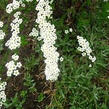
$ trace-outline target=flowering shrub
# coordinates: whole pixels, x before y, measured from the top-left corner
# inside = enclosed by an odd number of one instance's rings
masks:
[[[36,24],[37,23],[40,30],[40,37],[43,41],[44,43],[41,48],[42,51],[44,55],[45,59],[45,61],[44,61],[46,65],[45,68],[46,81],[47,80],[53,80],[53,81],[57,80],[60,71],[58,67],[59,53],[56,51],[57,49],[54,45],[57,38],[56,34],[56,30],[54,25],[51,25],[51,23],[47,22],[46,18],[50,18],[50,17],[52,13],[50,5],[50,2],[48,0],[46,1],[39,1],[36,7],[37,12],[38,10],[38,15],[36,20]]]
[[[19,18],[19,16],[21,13],[20,12],[16,12],[14,15],[15,18],[11,24],[12,37],[6,42],[5,46],[6,46],[10,47],[8,48],[12,50],[20,47],[21,43],[21,38],[17,35],[20,33],[19,26],[22,22],[22,19]]]
[[[86,109],[84,108],[93,109],[108,109],[108,102],[109,98],[108,93],[109,85],[108,81],[109,51],[108,31],[109,25],[108,26],[109,18],[109,5],[108,0],[101,1],[97,0],[92,1],[88,0],[85,1],[77,0],[72,1],[70,0],[12,0],[1,0],[0,3],[0,58],[0,108],[13,109],[56,109]]]
[[[4,34],[3,30],[0,30],[0,40],[3,40],[5,36],[5,32]],[[0,22],[0,28],[4,27],[3,26],[3,22],[1,20]]]
[[[0,107],[2,107],[3,103],[6,102],[6,97],[5,90],[7,83],[5,82],[0,82]],[[1,77],[0,79],[1,81]]]
[[[8,71],[7,72],[7,76],[11,76],[12,74],[16,76],[20,75],[19,74],[19,70],[18,72],[17,68],[21,68],[22,65],[21,62],[17,62],[17,61],[19,57],[19,56],[15,54],[11,56],[13,57],[12,58],[13,60],[9,62],[5,65],[7,67]]]
[[[93,57],[91,56],[92,50],[89,45],[89,42],[85,39],[83,37],[77,36],[78,41],[79,45],[79,47],[77,49],[82,52],[82,56],[86,56],[87,55],[92,62],[95,62],[96,58],[95,56]]]

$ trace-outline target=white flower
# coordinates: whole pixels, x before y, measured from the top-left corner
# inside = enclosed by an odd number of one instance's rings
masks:
[[[3,26],[3,22],[1,20],[0,22],[0,28],[4,27]]]
[[[21,11],[20,13],[19,11],[15,13],[14,16],[15,18],[19,18],[20,14],[21,16]]]
[[[91,69],[92,65],[92,64],[90,64],[89,66]]]
[[[1,29],[0,31],[0,40],[3,40],[5,36],[5,34]]]
[[[63,57],[60,57],[60,61],[62,62],[64,60]]]
[[[23,3],[20,5],[23,7],[27,6]]]
[[[71,32],[74,30],[71,28],[68,30]]]
[[[0,99],[2,102],[2,103],[6,101],[6,98],[5,91],[1,91],[0,94]]]
[[[95,62],[96,61],[96,57],[94,56],[93,58],[92,54],[91,56],[92,50],[89,45],[89,42],[87,40],[80,36],[77,36],[78,41],[79,45],[80,46],[76,49],[82,52],[82,56],[86,56],[87,55],[92,62]]]
[[[17,62],[16,66],[19,68],[23,67],[22,66],[21,62]]]
[[[31,36],[37,37],[38,36],[38,32],[36,28],[33,28],[31,33],[28,35]]]
[[[5,32],[4,34],[3,30],[0,30],[0,40],[3,40],[5,36]],[[1,20],[0,22],[0,28],[4,27],[3,26],[3,22]]]
[[[11,13],[13,10],[13,4],[11,3],[7,5],[6,10],[7,13]]]
[[[10,77],[11,77],[13,72],[11,71],[7,71],[7,76]]]
[[[92,62],[95,62],[96,61],[96,57],[95,56],[92,58]]]
[[[68,34],[70,32],[67,30],[65,30],[65,34]]]
[[[18,76],[20,74],[18,70],[15,70],[13,73],[13,75]]]
[[[13,56],[12,54],[12,59],[13,59],[15,60],[13,61],[13,60],[9,62],[5,65],[7,68],[7,75],[8,77],[12,76],[12,74],[16,76],[19,75],[18,67],[19,68],[23,67],[22,66],[21,62],[14,63],[16,62],[13,62],[16,61],[17,61],[19,57],[18,55],[14,54]]]
[[[13,10],[17,9],[21,6],[20,5],[19,1],[13,0]]]
[[[0,82],[0,91],[1,91],[5,90],[5,86],[8,84],[6,82],[2,82],[1,84]]]
[[[86,56],[86,53],[84,52],[83,51],[82,56]]]
[[[12,54],[12,59],[16,61],[19,59],[19,56],[15,54],[13,56]]]

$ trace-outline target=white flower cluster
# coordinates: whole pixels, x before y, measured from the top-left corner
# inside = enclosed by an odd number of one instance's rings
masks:
[[[55,31],[56,32],[55,26],[48,22],[47,22],[46,18],[48,17],[49,19],[52,13],[50,5],[51,1],[50,3],[49,0],[40,0],[37,5],[36,8],[37,12],[38,10],[38,15],[36,20],[36,24],[37,23],[40,30],[40,39],[42,39],[44,43],[41,48],[42,51],[45,58],[45,65],[46,63],[45,70],[46,80],[50,80],[54,81],[57,80],[60,71],[58,67],[59,56],[59,52],[58,54],[57,49],[54,45],[57,38]],[[37,31],[36,34],[37,36]]]
[[[3,22],[1,20],[0,22],[0,28],[4,27],[3,26]]]
[[[0,40],[3,40],[5,36],[5,32],[4,34],[3,30],[0,29]],[[3,26],[3,22],[1,20],[0,22],[0,28],[4,27]]]
[[[12,37],[5,43],[5,47],[6,46],[11,50],[15,49],[20,47],[21,43],[21,39],[18,35],[20,32],[20,28],[19,27],[22,22],[22,18],[21,20],[19,17],[21,13],[20,12],[16,12],[14,15],[15,18],[10,25],[11,25]]]
[[[86,56],[87,55],[92,62],[95,62],[96,61],[96,57],[91,55],[92,51],[92,50],[89,45],[89,42],[87,40],[80,36],[77,36],[78,41],[79,45],[79,47],[77,49],[82,52],[82,56]]]
[[[21,68],[22,66],[21,62],[17,62],[19,58],[19,56],[15,54],[11,56],[13,57],[12,58],[13,60],[9,62],[5,65],[7,67],[8,71],[7,72],[7,76],[12,76],[12,73],[14,76],[18,76],[19,74],[18,68]]]
[[[65,34],[69,34],[68,33],[73,31],[72,27],[71,29],[70,27],[69,30],[65,30]]]
[[[0,108],[1,108],[3,104],[6,100],[5,88],[6,88],[7,83],[5,82],[0,82]],[[1,77],[0,79],[1,81]]]
[[[14,10],[18,9],[20,6],[25,7],[25,3],[24,5],[23,0],[13,0],[13,2],[7,5],[6,10],[7,13],[10,13]],[[34,0],[25,0],[28,2],[32,2]]]
[[[7,13],[10,13],[14,10],[19,8],[20,6],[20,2],[16,0],[13,0],[13,2],[7,5],[6,10]]]
[[[33,28],[31,33],[28,35],[31,36],[38,37],[39,32],[38,32],[36,28]]]

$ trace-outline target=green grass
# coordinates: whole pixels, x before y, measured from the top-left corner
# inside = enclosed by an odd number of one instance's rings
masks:
[[[79,12],[75,12],[74,7],[77,1],[73,2],[72,0],[72,5],[70,8],[66,9],[64,7],[65,5],[60,0],[61,4],[60,8],[62,8],[65,13],[60,16],[56,16],[58,17],[58,19],[54,19],[54,23],[57,29],[58,40],[57,45],[60,49],[61,54],[64,58],[64,60],[60,65],[61,70],[60,75],[60,79],[55,84],[57,92],[56,93],[53,97],[52,99],[52,103],[49,107],[49,109],[108,109],[109,107],[109,76],[109,46],[109,42],[108,44],[109,38],[108,34],[109,32],[108,30],[109,26],[109,19],[106,18],[109,14],[109,13],[105,12],[109,9],[109,3],[104,3],[101,1],[99,1],[94,4],[94,3],[87,0],[87,1],[83,3],[79,10]],[[76,35],[80,35],[87,39],[90,43],[93,50],[95,56],[96,56],[97,60],[93,65],[92,69],[88,66],[90,62],[85,56],[85,58],[81,56],[77,49],[76,49],[78,45],[76,41]],[[67,26],[72,28],[73,26],[74,30],[72,34],[65,35],[64,32]],[[65,20],[69,20],[69,22],[74,20],[75,22],[68,25],[68,24],[65,25]],[[69,15],[70,13],[70,18],[68,19]]]

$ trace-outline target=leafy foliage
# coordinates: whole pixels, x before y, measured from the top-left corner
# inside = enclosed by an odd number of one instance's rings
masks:
[[[60,54],[64,59],[63,62],[59,63],[61,69],[59,80],[55,83],[50,83],[52,84],[48,92],[49,96],[45,96],[48,94],[44,94],[44,89],[49,82],[45,82],[43,76],[39,76],[43,71],[43,64],[42,59],[43,61],[42,53],[40,49],[42,42],[39,42],[28,36],[28,34],[31,30],[34,25],[34,20],[36,19],[35,8],[36,5],[35,0],[30,3],[25,2],[26,4],[26,8],[17,9],[23,12],[22,16],[23,20],[23,23],[20,28],[22,32],[20,35],[22,40],[22,45],[20,50],[21,60],[24,63],[21,72],[22,79],[21,77],[18,81],[23,81],[22,86],[19,90],[19,92],[13,91],[15,95],[12,98],[10,94],[8,99],[4,106],[8,109],[26,109],[24,106],[28,99],[33,100],[32,103],[38,106],[32,108],[42,109],[46,107],[46,109],[108,109],[109,107],[109,48],[109,19],[106,17],[109,16],[109,2],[103,2],[103,0],[54,0],[53,4],[51,5],[53,9],[53,19],[51,19],[51,23],[53,23],[56,27],[56,33],[58,37],[57,42],[55,45],[57,47]],[[78,35],[80,35],[87,39],[90,43],[91,48],[93,49],[94,55],[98,58],[91,68],[88,67],[90,63],[87,57],[82,57],[80,53],[77,49],[78,45],[76,37]],[[5,66],[6,61],[9,60],[10,52],[4,46],[5,41],[0,41],[0,73],[1,73],[6,71]],[[8,25],[11,21],[13,13],[9,16],[4,12],[1,16],[0,14],[1,19],[7,23],[3,29],[6,33],[6,38],[9,38],[8,34],[9,30],[9,25]],[[0,12],[3,11],[8,3],[8,0],[0,0]],[[65,30],[70,28],[74,29],[72,33],[65,34]],[[40,83],[43,85],[43,89],[40,85],[38,87],[38,83]],[[3,77],[5,80],[5,73],[4,73]],[[43,77],[43,81],[39,79]],[[40,91],[37,92],[37,87]],[[15,78],[12,80],[14,81],[17,79]],[[19,87],[14,86],[15,89]],[[34,96],[30,98],[29,95]],[[10,83],[13,81],[9,82]]]

